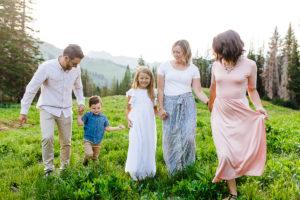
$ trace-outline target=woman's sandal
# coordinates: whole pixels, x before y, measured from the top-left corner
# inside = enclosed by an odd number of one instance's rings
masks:
[[[237,200],[237,195],[229,194],[228,199],[229,200]]]

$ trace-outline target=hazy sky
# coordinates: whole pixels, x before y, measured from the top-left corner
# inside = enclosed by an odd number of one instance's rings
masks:
[[[241,36],[247,51],[252,41],[256,49],[264,44],[267,50],[269,39],[277,25],[281,36],[285,36],[290,21],[299,41],[300,39],[300,0],[177,0],[37,0],[34,9],[34,18],[35,16],[34,28],[40,31],[37,35],[41,40],[51,43],[58,47],[62,48],[71,43],[76,43],[80,45],[85,53],[93,50],[98,51],[106,51],[115,56],[126,56],[139,57],[141,54],[146,61],[162,61],[171,59],[171,47],[176,40],[185,39],[189,41],[194,55],[198,51],[200,55],[205,55],[211,44],[213,37],[219,33],[231,29],[236,30]]]

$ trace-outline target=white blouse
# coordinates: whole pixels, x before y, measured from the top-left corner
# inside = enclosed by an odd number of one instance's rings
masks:
[[[173,67],[170,61],[169,61],[162,63],[158,69],[158,74],[164,76],[164,94],[167,96],[174,96],[186,93],[191,92],[191,89],[192,79],[200,78],[200,74],[198,69],[194,64],[190,64],[185,70],[178,70]]]

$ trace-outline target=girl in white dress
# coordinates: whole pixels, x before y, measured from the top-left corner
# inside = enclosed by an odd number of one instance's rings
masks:
[[[130,129],[129,136],[129,145],[127,159],[126,163],[125,172],[129,172],[132,179],[136,181],[144,179],[147,177],[153,177],[156,172],[156,165],[155,161],[156,145],[157,138],[156,133],[156,129],[155,114],[157,114],[156,104],[155,85],[154,77],[151,71],[148,67],[139,67],[136,72],[133,82],[132,87],[126,94],[128,98],[127,106],[126,117],[128,124],[128,128]]]

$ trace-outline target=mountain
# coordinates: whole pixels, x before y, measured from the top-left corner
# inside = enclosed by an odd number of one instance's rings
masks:
[[[123,65],[125,66],[129,65],[130,69],[135,69],[138,65],[138,58],[123,56],[113,56],[109,53],[104,51],[92,51],[88,53],[88,56],[94,58],[98,58],[106,60],[109,60],[117,64]],[[151,63],[146,62],[146,64],[150,66],[150,67],[159,66],[160,63],[159,62],[155,62]]]
[[[126,70],[126,66],[124,65],[118,64],[108,59],[99,58],[91,57],[87,54],[80,64],[81,67],[88,70],[90,76],[96,85],[101,87],[102,86],[106,85],[110,86],[111,83],[113,79],[118,79],[119,81],[123,79],[124,74]],[[58,48],[51,44],[50,43],[44,42],[45,43],[41,44],[39,48],[45,60],[53,59],[58,57],[58,56],[62,54],[63,50]]]
[[[46,42],[42,42],[44,43],[40,44],[39,49],[43,56],[45,60],[48,60],[56,58],[60,55],[62,54],[63,50],[58,48],[51,44]]]
[[[98,86],[99,84],[96,83],[100,80],[94,80],[99,78],[101,76],[97,76],[97,74],[99,75],[103,75],[103,76],[106,80],[106,82],[109,86],[110,84],[114,78],[119,80],[119,81],[123,79],[126,70],[126,66],[119,65],[108,60],[101,59],[97,58],[93,58],[86,56],[82,61],[80,65],[83,69],[87,69],[90,72],[91,77]],[[92,72],[93,75],[91,75]],[[99,85],[101,86],[103,86],[103,85]]]
[[[123,65],[127,66],[128,64],[131,69],[135,69],[136,68],[138,64],[138,60],[137,58],[121,56],[112,56],[111,54],[104,51],[99,51],[101,52],[96,51],[92,51],[88,53],[88,55],[89,57],[96,58],[100,59],[109,60],[117,64]]]

